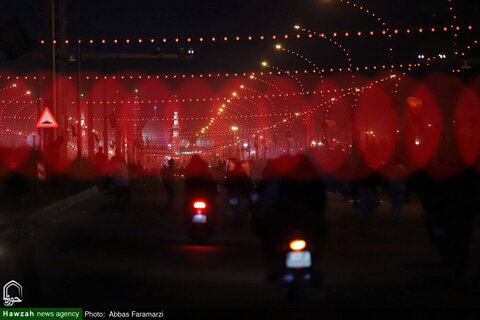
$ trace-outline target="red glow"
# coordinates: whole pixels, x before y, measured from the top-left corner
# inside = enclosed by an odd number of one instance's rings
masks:
[[[358,108],[355,117],[355,126],[359,131],[358,142],[361,151],[365,159],[371,167],[377,170],[384,166],[392,154],[396,146],[398,123],[397,115],[390,98],[380,86],[376,85],[370,89],[363,92],[359,97]]]
[[[469,88],[464,90],[459,100],[455,116],[455,134],[458,146],[463,158],[467,164],[472,165],[480,154],[480,103],[478,95],[471,89]]]
[[[410,96],[418,98],[420,102],[419,106],[406,105],[404,133],[405,131],[405,142],[406,148],[417,167],[422,168],[428,163],[435,153],[440,142],[442,131],[443,131],[442,118],[437,101],[429,89],[424,85],[420,83],[413,91]]]
[[[325,93],[315,95],[311,97],[309,103],[311,110],[319,110],[314,113],[320,116],[310,117],[312,119],[312,132],[317,134],[310,137],[307,142],[312,147],[312,151],[315,160],[322,169],[328,173],[333,173],[341,166],[347,155],[350,150],[351,139],[348,137],[351,130],[351,119],[352,115],[351,102],[347,96],[342,96],[339,89],[345,85],[351,86],[351,78],[348,76],[337,74],[330,77],[323,82],[319,82],[315,90],[322,91]],[[326,97],[334,97],[336,101],[325,103]]]

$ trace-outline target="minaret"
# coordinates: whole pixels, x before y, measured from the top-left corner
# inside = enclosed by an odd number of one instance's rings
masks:
[[[180,130],[178,112],[174,110],[173,117],[172,137],[172,148],[173,152],[172,157],[178,154],[179,154],[180,138]]]
[[[140,114],[140,103],[139,90],[135,88],[134,92],[135,92],[133,108],[132,113],[133,122],[131,122],[132,126],[130,129],[133,136],[129,136],[131,140],[133,137],[133,141],[130,141],[130,153],[131,159],[135,162],[143,158],[142,154],[142,141],[141,128],[139,124]]]

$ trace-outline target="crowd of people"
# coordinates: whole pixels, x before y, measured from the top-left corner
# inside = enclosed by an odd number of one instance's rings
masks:
[[[457,272],[464,270],[467,259],[470,238],[475,214],[479,214],[479,206],[476,197],[480,192],[478,173],[473,168],[467,167],[446,178],[437,179],[425,170],[409,172],[402,162],[392,162],[381,172],[368,170],[348,181],[334,183],[307,154],[291,155],[286,154],[276,159],[271,159],[265,162],[226,160],[219,160],[212,166],[198,155],[193,155],[185,167],[173,159],[168,160],[159,171],[158,176],[162,183],[166,198],[165,210],[171,210],[177,197],[175,185],[180,179],[185,188],[185,199],[201,196],[214,202],[221,188],[228,194],[240,195],[251,202],[249,209],[252,213],[251,224],[254,230],[264,241],[266,248],[275,245],[276,241],[287,229],[298,228],[306,229],[312,236],[313,241],[322,247],[326,238],[325,212],[327,207],[327,191],[335,191],[342,192],[351,201],[360,222],[369,221],[380,203],[380,198],[387,196],[391,212],[391,220],[393,225],[401,224],[403,207],[410,194],[417,194],[425,213],[425,220],[432,244],[436,246],[447,264]],[[98,187],[108,195],[109,205],[114,212],[125,213],[130,197],[130,190],[133,180],[140,181],[147,170],[139,164],[129,167],[121,154],[117,152],[109,161],[100,147],[94,158],[94,163],[100,175]]]

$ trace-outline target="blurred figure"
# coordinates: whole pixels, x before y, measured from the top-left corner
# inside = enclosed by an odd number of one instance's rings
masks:
[[[225,182],[225,187],[228,194],[237,194],[249,200],[253,185],[253,184],[251,179],[243,167],[241,162],[237,161],[233,170],[229,171],[227,174]]]
[[[374,209],[379,203],[378,186],[379,188],[380,183],[378,174],[376,172],[372,172],[365,177],[360,179],[357,181],[358,195],[359,204],[358,205],[358,216],[360,221],[364,221],[369,218],[372,214]]]
[[[209,172],[208,163],[197,154],[194,154],[185,169],[185,184],[186,202],[187,206],[197,198],[204,198],[208,201],[210,206],[214,208],[217,192],[217,186],[213,177]]]
[[[221,185],[222,185],[224,178],[225,180],[226,172],[226,163],[223,161],[219,160],[217,163],[216,167],[214,169],[214,177],[218,184]]]
[[[391,207],[393,224],[399,223],[401,219],[402,211],[404,205],[405,199],[406,187],[406,183],[405,179],[408,173],[406,167],[399,163],[395,163],[388,167],[386,174],[387,176],[387,190],[389,195]]]
[[[99,192],[103,192],[106,190],[107,186],[107,182],[106,177],[108,170],[108,160],[107,156],[104,152],[104,151],[103,147],[99,146],[98,149],[97,153],[94,154],[93,159],[93,163],[95,167],[97,178],[97,185]]]
[[[124,158],[120,151],[116,150],[114,155],[111,159],[109,163],[109,169],[110,175],[113,191],[112,208],[114,213],[122,214],[126,211],[130,198],[130,188],[128,167]]]
[[[145,177],[146,175],[146,169],[139,159],[136,163],[135,166],[136,170],[138,177],[137,175],[138,183],[139,185],[144,186],[146,185]]]
[[[160,172],[161,179],[167,196],[166,208],[169,209],[171,208],[174,200],[174,188],[175,182],[174,161],[173,159],[169,159],[166,165],[163,166]]]
[[[248,218],[251,207],[250,199],[253,188],[253,182],[243,167],[241,162],[237,161],[233,170],[229,171],[225,181],[225,185],[227,196],[227,214],[228,218],[234,227],[239,227],[245,224]]]
[[[324,214],[326,207],[326,191],[322,176],[308,156],[303,154],[296,156],[285,155],[278,159],[270,160],[264,171],[264,177],[259,185],[259,205],[253,217],[254,230],[262,240],[266,256],[270,279],[275,278],[281,267],[278,263],[281,259],[281,245],[294,231],[300,231],[315,246],[316,250],[312,264],[317,275],[313,277],[321,282],[321,263],[322,249],[325,245],[326,231]]]
[[[418,174],[416,181],[426,217],[426,222],[431,242],[438,250],[444,264],[448,266],[454,276],[461,276],[465,274],[469,257],[469,249],[471,244],[472,232],[475,215],[479,213],[478,195],[480,194],[479,177],[474,168],[468,167],[448,176],[437,174],[451,165],[447,159],[441,156],[432,162],[428,172],[425,170]]]

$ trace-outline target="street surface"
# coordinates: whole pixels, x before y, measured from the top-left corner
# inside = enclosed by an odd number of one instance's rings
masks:
[[[99,194],[58,216],[55,220],[32,226],[30,236],[14,247],[3,248],[0,255],[4,275],[24,283],[25,301],[33,305],[96,308],[106,308],[126,306],[167,308],[180,307],[251,307],[272,308],[291,306],[278,288],[265,281],[265,268],[260,243],[250,229],[233,230],[221,223],[213,237],[205,245],[197,245],[187,238],[181,223],[181,205],[183,198],[179,187],[175,208],[169,212],[163,208],[166,200],[161,185],[135,187],[127,215],[114,215],[102,209],[103,195]],[[475,282],[450,278],[446,269],[439,264],[439,257],[429,242],[420,204],[414,200],[406,205],[402,222],[398,225],[391,224],[389,202],[383,202],[375,209],[372,221],[365,223],[358,222],[351,204],[340,195],[330,193],[327,213],[328,237],[324,261],[326,284],[322,290],[312,289],[300,306],[336,308],[371,307],[477,307],[480,295],[480,286]]]

